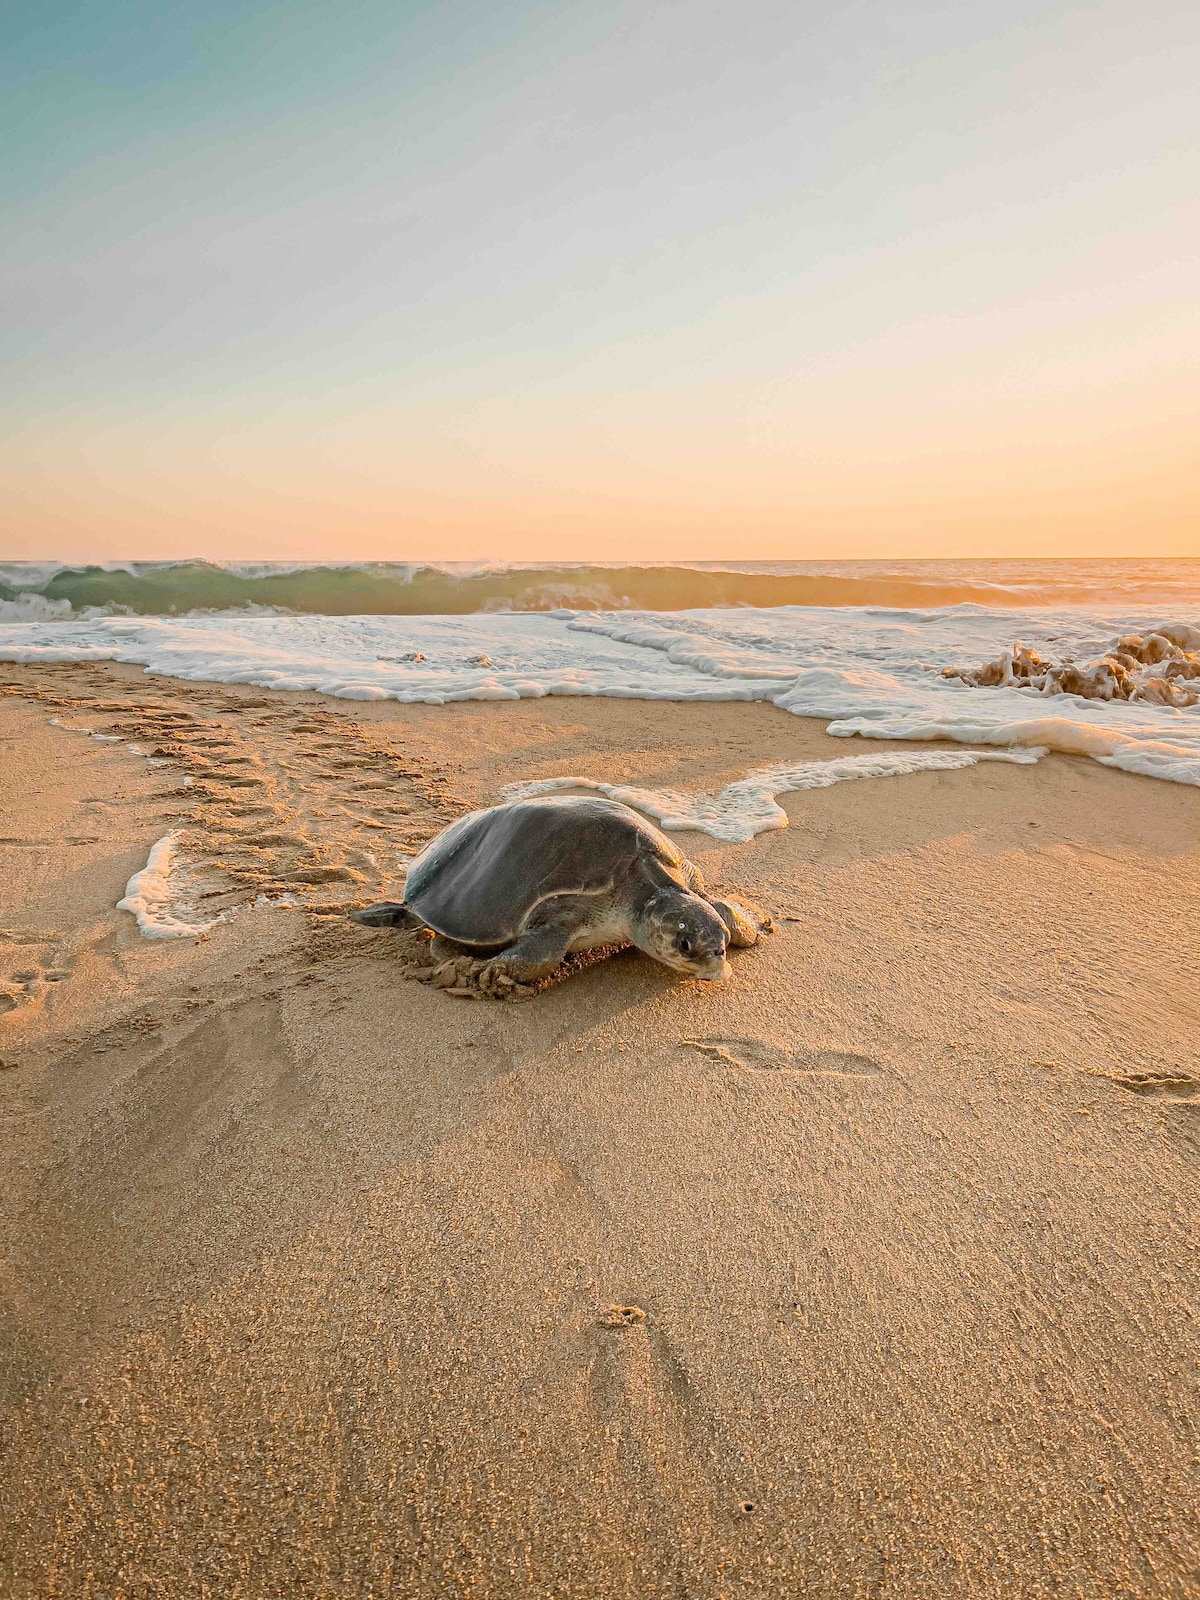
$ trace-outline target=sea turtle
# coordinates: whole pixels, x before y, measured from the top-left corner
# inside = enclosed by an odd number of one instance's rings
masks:
[[[374,927],[430,928],[445,941],[488,959],[484,973],[526,983],[551,973],[569,952],[628,942],[673,969],[701,979],[718,980],[727,975],[726,947],[753,945],[773,925],[759,909],[709,895],[700,872],[661,831],[628,806],[607,799],[548,796],[516,801],[463,816],[434,839],[408,868],[403,902],[384,902],[349,913],[357,922]]]

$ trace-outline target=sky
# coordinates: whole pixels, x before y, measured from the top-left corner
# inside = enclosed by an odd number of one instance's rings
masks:
[[[287,0],[0,0],[0,559],[635,559],[1200,554],[1200,8],[1187,4],[746,0],[558,0]]]

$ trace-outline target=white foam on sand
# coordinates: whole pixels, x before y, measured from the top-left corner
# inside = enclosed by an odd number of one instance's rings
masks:
[[[181,896],[172,875],[177,863],[178,833],[171,833],[153,845],[146,867],[128,880],[124,897],[117,904],[117,909],[133,913],[143,936],[155,939],[197,937],[242,911],[278,908],[297,908],[303,903],[291,893],[276,897],[260,894],[244,905],[232,907],[206,922],[190,921],[181,911]],[[168,760],[151,757],[136,743],[122,740],[122,736],[102,734],[85,725],[71,724],[51,715],[47,722],[60,729],[106,742],[124,742],[129,751],[144,758],[149,766],[170,765]],[[191,775],[184,775],[181,786],[188,787],[194,782]]]
[[[0,623],[0,659],[25,662],[114,660],[144,665],[148,671],[186,680],[244,683],[277,690],[316,690],[342,698],[427,703],[582,695],[674,701],[762,701],[798,715],[821,718],[835,736],[948,742],[988,748],[1047,748],[1083,755],[1130,772],[1200,785],[1200,708],[1056,695],[1051,699],[1019,683],[982,688],[942,676],[945,667],[974,666],[1012,648],[1014,638],[1058,661],[1098,659],[1124,634],[1152,634],[1165,625],[1200,626],[1200,606],[1179,605],[1170,616],[1084,607],[1018,611],[969,605],[927,610],[803,607],[714,609],[672,613],[580,612],[334,617],[233,613],[180,617],[98,617]]]
[[[178,833],[171,833],[158,841],[152,848],[145,868],[132,876],[127,883],[125,895],[115,909],[127,911],[134,915],[143,936],[154,939],[168,939],[200,936],[243,911],[281,908],[294,909],[303,905],[299,898],[291,894],[273,897],[262,893],[246,904],[234,907],[205,922],[188,921],[173,875],[178,859]]]
[[[217,918],[203,923],[185,921],[172,910],[173,892],[170,874],[175,860],[178,834],[172,833],[159,840],[152,848],[145,868],[132,876],[127,883],[125,895],[117,904],[117,909],[133,913],[143,936],[155,939],[194,937],[208,932],[216,924]]]
[[[513,800],[562,791],[588,791],[622,802],[654,819],[665,830],[699,830],[726,842],[747,842],[761,832],[788,827],[788,816],[775,798],[780,794],[827,787],[840,782],[966,768],[982,760],[1000,760],[1032,765],[1046,752],[1044,748],[1003,751],[884,752],[819,761],[775,765],[755,771],[714,793],[686,793],[609,784],[580,777],[555,778],[510,785],[503,790],[506,799]]]

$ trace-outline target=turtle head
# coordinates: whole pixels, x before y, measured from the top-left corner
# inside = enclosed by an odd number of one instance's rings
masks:
[[[663,889],[653,895],[644,908],[636,940],[639,947],[661,963],[690,976],[717,982],[727,975],[726,953],[728,933],[725,923],[713,907],[697,895],[678,889]]]

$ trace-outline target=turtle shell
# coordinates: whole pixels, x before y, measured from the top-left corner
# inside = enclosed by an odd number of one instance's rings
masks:
[[[485,946],[505,945],[518,937],[529,914],[547,896],[573,892],[600,893],[624,880],[640,862],[647,878],[684,883],[681,852],[657,828],[628,807],[610,800],[554,796],[518,801],[463,816],[433,840],[410,866],[405,883],[404,900],[431,929],[461,943]]]

